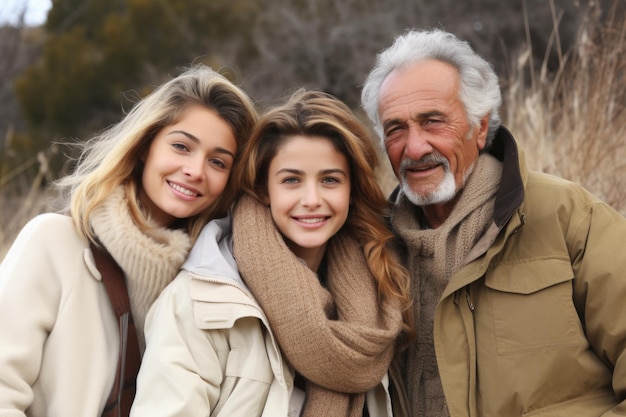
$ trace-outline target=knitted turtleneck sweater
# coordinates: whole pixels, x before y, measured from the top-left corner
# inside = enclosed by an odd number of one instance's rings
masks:
[[[185,231],[162,228],[156,225],[147,232],[140,231],[131,216],[123,187],[118,187],[103,205],[95,209],[91,217],[91,225],[97,237],[120,266],[125,274],[133,317],[137,331],[141,353],[145,348],[143,329],[148,309],[163,289],[176,275],[187,255],[191,246],[191,239]]]

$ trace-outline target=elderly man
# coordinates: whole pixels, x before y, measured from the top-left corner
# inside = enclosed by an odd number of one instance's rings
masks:
[[[404,259],[410,272],[418,339],[398,360],[401,370],[397,411],[408,405],[408,415],[424,417],[451,416],[626,416],[626,258],[622,249],[626,236],[626,218],[575,184],[549,175],[528,171],[512,134],[499,123],[501,96],[497,77],[491,66],[465,43],[446,31],[408,31],[380,54],[361,91],[363,105],[381,138],[400,185],[391,197],[394,204],[390,222],[401,243]]]

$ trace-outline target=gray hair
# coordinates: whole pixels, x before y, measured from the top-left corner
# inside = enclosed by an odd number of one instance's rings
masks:
[[[447,63],[456,68],[460,75],[460,86],[459,96],[471,126],[477,126],[486,114],[490,115],[487,138],[485,150],[491,145],[495,132],[501,123],[499,110],[502,100],[498,79],[491,64],[478,55],[466,41],[459,40],[454,34],[437,29],[434,30],[411,30],[402,35],[397,37],[392,45],[378,54],[375,65],[366,78],[362,91],[361,98],[362,106],[373,123],[376,132],[383,140],[383,130],[378,111],[378,106],[380,87],[388,75],[395,70],[403,68],[417,62],[432,59]]]

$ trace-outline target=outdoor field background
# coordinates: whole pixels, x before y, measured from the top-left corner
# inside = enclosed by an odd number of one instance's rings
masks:
[[[72,168],[72,149],[62,143],[81,141],[121,118],[137,99],[191,63],[202,62],[219,70],[254,96],[261,110],[300,86],[324,90],[342,99],[368,124],[359,106],[360,87],[378,52],[392,43],[393,37],[410,27],[444,28],[469,41],[473,47],[493,64],[500,77],[504,100],[501,119],[519,141],[530,167],[576,181],[626,215],[626,0],[587,1],[561,0],[476,0],[472,1],[384,0],[159,0],[55,0],[43,24],[34,25],[23,19],[3,19],[16,8],[4,2],[0,7],[0,261],[23,225],[36,214],[56,208],[48,204],[55,196],[49,184]],[[388,193],[396,184],[381,149],[380,184]]]

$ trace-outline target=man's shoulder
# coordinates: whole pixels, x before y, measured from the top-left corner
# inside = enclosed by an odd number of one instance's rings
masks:
[[[526,194],[539,197],[545,197],[552,201],[558,201],[559,198],[573,198],[588,202],[598,202],[598,199],[581,185],[577,183],[561,177],[546,173],[531,171],[528,176],[528,182],[526,188]]]
[[[561,177],[545,173],[537,172],[531,172],[529,175],[525,193],[524,204],[526,212],[533,211],[571,213],[576,210],[581,210],[587,213],[593,205],[601,204],[605,204],[601,199],[594,195],[579,184]]]

